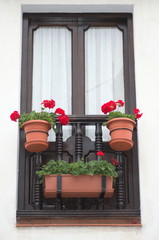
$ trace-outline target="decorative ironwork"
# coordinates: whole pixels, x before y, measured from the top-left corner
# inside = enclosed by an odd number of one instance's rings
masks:
[[[39,179],[38,175],[35,173],[40,170],[41,170],[42,162],[42,157],[40,153],[38,153],[34,156],[36,157],[32,159],[34,160],[35,158],[35,167],[34,182],[35,180],[34,185],[34,208],[37,210],[42,209],[42,184]]]
[[[117,160],[119,163],[119,164],[116,168],[118,175],[117,181],[116,184],[116,194],[117,208],[120,209],[124,209],[125,205],[125,199],[124,182],[124,177],[123,166],[122,153],[120,152],[116,152],[116,156]]]
[[[95,150],[96,152],[101,151],[103,150],[103,146],[102,135],[102,130],[101,123],[96,123],[95,136]],[[97,160],[101,159],[99,158],[101,157],[97,155]]]
[[[54,150],[49,150],[49,152],[39,153],[35,154],[33,159],[35,164],[33,168],[35,172],[34,177],[34,187],[33,189],[34,209],[38,210],[43,208],[46,209],[52,209],[60,211],[71,210],[100,210],[109,209],[109,205],[112,208],[122,209],[125,208],[125,194],[124,177],[123,160],[121,152],[116,152],[116,157],[120,164],[117,167],[118,177],[116,183],[116,194],[113,199],[113,201],[109,201],[103,198],[105,191],[105,187],[101,182],[101,193],[99,198],[76,198],[62,199],[61,197],[60,188],[61,184],[58,180],[57,184],[57,188],[59,191],[56,199],[49,200],[42,197],[42,185],[39,180],[38,175],[37,177],[36,172],[40,170],[42,165],[46,162],[46,156],[48,156],[47,162],[51,158],[51,152],[56,152],[57,160],[61,160],[63,153],[66,149],[68,142],[63,142],[63,137],[62,126],[58,122],[58,131],[56,135],[56,141]],[[73,126],[75,137],[75,147],[74,152],[75,154],[74,159],[77,161],[81,159],[83,153],[87,155],[91,151],[100,151],[104,150],[105,151],[109,150],[107,142],[105,150],[105,142],[103,146],[102,135],[102,119],[90,123],[81,118],[80,121],[73,121],[69,123]],[[95,142],[88,140],[83,137],[84,132],[83,130],[86,125],[95,125]],[[83,139],[86,141],[83,143]],[[111,152],[112,150],[110,148],[110,154]],[[43,161],[41,160],[43,155]],[[83,148],[83,144],[84,144],[84,151]]]
[[[58,132],[56,134],[56,146],[57,156],[57,160],[62,160],[63,148],[63,135],[62,126],[59,122],[57,125],[57,128]]]
[[[78,161],[82,158],[83,150],[83,146],[82,135],[82,131],[81,124],[79,123],[77,123],[76,128],[75,143],[75,149],[76,159],[74,160]]]

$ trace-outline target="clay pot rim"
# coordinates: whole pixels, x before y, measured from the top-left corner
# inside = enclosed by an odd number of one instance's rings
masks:
[[[22,124],[22,128],[24,128],[25,125],[37,122],[38,123],[43,123],[49,125],[50,125],[50,129],[51,128],[51,124],[47,121],[43,120],[31,120],[27,121]]]
[[[119,118],[114,118],[110,120],[106,123],[106,125],[107,127],[110,123],[121,120],[127,121],[133,123],[134,127],[136,126],[136,122],[133,120],[129,118],[121,117]]]

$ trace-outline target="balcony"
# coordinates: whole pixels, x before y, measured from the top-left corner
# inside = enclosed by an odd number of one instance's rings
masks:
[[[139,196],[138,192],[139,190],[137,177],[137,166],[136,143],[133,150],[125,152],[114,152],[109,146],[108,142],[103,141],[102,125],[105,120],[104,116],[71,116],[69,124],[72,126],[72,135],[65,141],[63,141],[63,126],[58,123],[57,125],[58,131],[55,142],[50,142],[48,150],[41,153],[29,153],[25,151],[22,142],[19,177],[21,178],[21,182],[19,182],[19,198],[17,214],[17,224],[24,224],[28,223],[32,224],[36,223],[55,224],[64,225],[68,223],[70,225],[82,223],[87,224],[105,224],[109,223],[113,224],[122,223],[126,223],[131,224],[135,218],[136,223],[140,224]],[[102,150],[105,154],[104,159],[110,162],[113,157],[120,163],[116,168],[118,173],[118,177],[114,183],[115,192],[113,197],[111,199],[97,198],[68,198],[64,199],[60,198],[50,199],[45,199],[43,195],[43,185],[36,174],[36,172],[40,170],[42,165],[47,163],[50,159],[65,160],[68,162],[77,161],[82,158],[86,161],[95,160],[95,159],[99,160],[95,153]],[[93,141],[86,135],[86,127],[93,126],[94,136]],[[136,141],[136,131],[134,137],[134,141]],[[21,132],[22,138],[24,140],[23,132]]]

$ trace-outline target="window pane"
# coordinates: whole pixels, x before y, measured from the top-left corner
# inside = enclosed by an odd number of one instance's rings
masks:
[[[85,85],[86,107],[86,114],[101,114],[101,105],[106,102],[112,100],[116,101],[120,99],[124,100],[124,90],[123,67],[123,51],[122,32],[116,28],[100,27],[91,27],[86,31],[85,36],[85,70],[86,68],[85,77],[85,81],[86,81]]]
[[[34,33],[34,40],[33,63],[33,84],[32,109],[40,112],[40,105],[42,101],[47,99],[51,99],[55,100],[56,104],[55,108],[59,107],[64,109],[67,114],[71,114],[72,107],[71,98],[72,89],[71,68],[71,32],[67,28],[63,27],[39,27]],[[52,136],[50,140],[53,140]]]
[[[123,51],[122,32],[116,28],[100,27],[91,27],[86,31],[85,36],[85,95],[86,103],[85,114],[102,114],[101,109],[101,105],[106,102],[112,100],[116,101],[120,99],[124,100],[124,89],[123,66]],[[91,127],[87,127],[86,134],[94,141],[94,132]],[[104,135],[103,138],[106,142],[110,140],[109,132],[105,127],[102,131]]]

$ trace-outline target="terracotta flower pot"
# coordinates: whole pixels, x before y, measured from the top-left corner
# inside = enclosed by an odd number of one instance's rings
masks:
[[[134,129],[136,125],[135,121],[132,120],[128,118],[115,118],[113,119],[108,121],[107,124],[106,123],[108,129],[110,130],[111,140],[109,143],[110,147],[115,150],[118,151],[125,151],[130,150],[133,146],[134,142],[132,141],[132,137],[133,129]]]
[[[22,127],[24,129],[26,136],[26,138],[25,149],[30,152],[40,152],[45,151],[48,147],[48,132],[51,128],[51,124],[46,121],[40,120],[30,120],[32,121],[28,121],[23,124]]]
[[[90,175],[84,175],[76,176],[68,174],[64,174],[66,175],[59,175],[61,176],[60,183],[60,188],[61,196],[62,198],[77,197],[91,197],[98,198],[102,192],[103,191],[103,197],[106,198],[111,198],[113,194],[114,190],[112,187],[113,183],[113,179],[112,177],[108,177],[104,178],[104,180],[105,190],[103,190],[102,181],[102,176],[100,175],[88,176]],[[56,198],[57,196],[57,192],[59,192],[59,184],[57,178],[60,176],[56,175],[46,175],[44,179],[44,194],[45,198]]]

